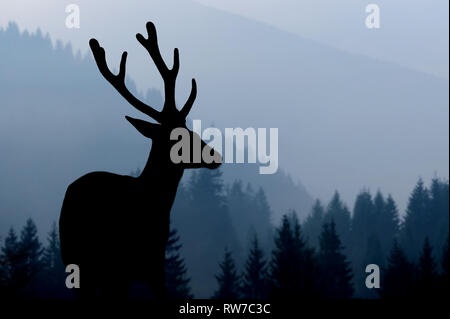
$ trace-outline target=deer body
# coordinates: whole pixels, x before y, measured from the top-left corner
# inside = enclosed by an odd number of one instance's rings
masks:
[[[217,159],[212,163],[184,163],[174,164],[170,158],[170,150],[174,142],[169,137],[172,130],[178,127],[185,127],[185,119],[195,99],[196,93],[196,85],[194,79],[191,95],[181,111],[176,110],[174,98],[175,82],[179,64],[177,48],[175,49],[174,66],[172,70],[168,69],[160,56],[153,24],[147,23],[148,39],[144,39],[139,33],[137,39],[146,47],[164,79],[166,100],[163,110],[159,112],[137,100],[126,88],[124,84],[126,53],[123,54],[119,74],[114,76],[109,70],[106,64],[104,51],[94,39],[89,42],[101,74],[136,108],[157,120],[157,124],[127,117],[127,119],[139,132],[153,140],[152,147],[146,166],[139,177],[124,176],[105,172],[96,172],[85,175],[74,182],[67,189],[60,215],[60,234],[62,258],[65,264],[77,264],[80,269],[80,287],[81,295],[94,296],[127,296],[129,285],[135,280],[148,284],[154,297],[163,297],[165,293],[165,276],[164,271],[165,249],[169,233],[170,213],[184,169],[202,167],[215,168],[219,166],[221,161],[220,155],[215,153]],[[193,139],[199,136],[189,131]],[[202,148],[210,148],[202,141]]]
[[[80,268],[81,278],[83,292],[90,294],[103,294],[120,293],[125,294],[125,290],[134,281],[146,282],[156,294],[163,293],[164,281],[157,281],[164,278],[164,273],[161,272],[164,266],[165,248],[169,232],[169,213],[176,194],[176,188],[183,172],[172,173],[172,180],[168,180],[162,169],[158,175],[134,177],[117,175],[105,172],[98,172],[87,174],[70,185],[67,191],[60,217],[60,229],[63,260],[65,264],[77,264]],[[91,286],[93,281],[97,281],[97,285]]]

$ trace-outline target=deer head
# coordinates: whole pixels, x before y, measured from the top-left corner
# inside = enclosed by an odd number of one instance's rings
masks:
[[[179,52],[177,48],[174,49],[174,59],[172,69],[168,68],[163,59],[158,46],[156,29],[152,22],[148,22],[146,26],[148,37],[146,38],[142,35],[138,33],[136,37],[139,42],[149,53],[164,81],[165,99],[164,105],[162,110],[158,111],[136,98],[126,87],[125,82],[127,52],[123,52],[121,59],[119,72],[116,76],[112,73],[107,65],[105,55],[105,50],[101,47],[96,39],[91,39],[89,43],[97,65],[104,78],[133,106],[138,110],[154,119],[158,123],[152,123],[142,120],[126,116],[126,119],[143,135],[153,140],[152,146],[153,162],[168,163],[183,169],[188,168],[195,168],[206,167],[212,169],[216,168],[220,165],[222,160],[221,155],[210,147],[195,133],[190,130],[186,127],[186,119],[194,103],[197,93],[197,87],[195,79],[192,79],[192,87],[190,95],[187,101],[180,110],[177,109],[175,99],[175,86],[180,64],[179,61]],[[171,140],[170,136],[172,131],[177,128],[185,128],[189,133],[191,141],[198,140],[190,143],[190,152],[191,160],[188,164],[182,162],[177,164],[173,163],[170,158],[170,151],[172,147],[177,141]],[[193,155],[193,145],[199,141],[201,145],[201,150],[208,151],[213,155],[214,159],[213,163],[207,163],[202,160],[198,163],[194,163],[192,159]]]

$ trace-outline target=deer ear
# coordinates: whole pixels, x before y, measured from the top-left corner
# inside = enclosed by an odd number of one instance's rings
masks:
[[[127,116],[124,117],[143,135],[148,138],[153,138],[159,134],[161,125],[153,123],[148,122],[143,120],[137,119]]]

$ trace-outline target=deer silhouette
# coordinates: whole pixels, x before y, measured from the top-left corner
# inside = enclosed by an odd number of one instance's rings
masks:
[[[85,175],[73,182],[67,189],[61,211],[59,223],[60,229],[61,253],[65,265],[78,264],[80,271],[80,288],[75,290],[82,296],[96,297],[101,296],[127,296],[130,284],[135,281],[147,284],[154,298],[166,297],[164,264],[166,243],[168,239],[170,213],[176,194],[179,183],[185,169],[202,167],[214,169],[220,166],[222,158],[197,135],[186,127],[186,118],[192,107],[197,93],[196,82],[193,78],[191,92],[184,106],[178,111],[175,102],[175,84],[179,68],[179,49],[174,49],[173,68],[169,69],[163,60],[158,46],[156,29],[152,21],[146,24],[148,39],[137,33],[136,38],[149,53],[164,81],[165,101],[161,112],[155,109],[136,98],[126,87],[125,78],[127,51],[122,54],[118,75],[113,74],[107,66],[105,52],[96,39],[91,39],[89,43],[100,73],[132,106],[154,119],[158,123],[152,123],[126,116],[127,120],[144,136],[152,139],[152,144],[148,160],[140,176],[134,177],[104,172],[93,172]],[[191,140],[201,144],[201,150],[210,152],[214,159],[212,163],[192,160],[194,143],[190,143],[190,163],[173,163],[170,157],[170,150],[177,141],[170,138],[171,131],[176,128],[185,128],[189,133]]]

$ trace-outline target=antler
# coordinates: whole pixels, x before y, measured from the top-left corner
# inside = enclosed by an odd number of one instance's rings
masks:
[[[143,35],[139,33],[135,36],[141,44],[147,50],[158,69],[164,81],[165,89],[165,102],[163,110],[164,113],[168,112],[169,113],[177,111],[175,100],[175,84],[179,69],[179,52],[177,48],[174,49],[174,60],[172,69],[169,69],[162,58],[159,48],[157,38],[156,28],[152,22],[148,22],[146,26],[148,37],[146,40]],[[190,95],[187,101],[179,112],[184,120],[186,118],[196,98],[197,90],[195,79],[192,79],[192,87]]]
[[[121,59],[119,73],[115,76],[108,68],[105,57],[105,50],[101,47],[96,39],[91,39],[89,43],[98,67],[101,73],[116,89],[127,101],[137,109],[153,118],[160,123],[168,121],[174,116],[177,118],[185,119],[190,111],[196,98],[197,90],[195,79],[192,79],[192,87],[190,95],[186,103],[180,111],[176,110],[175,95],[175,86],[180,64],[179,61],[179,52],[177,48],[174,49],[174,59],[172,69],[168,68],[162,57],[158,46],[156,28],[152,22],[148,22],[146,26],[148,37],[147,39],[139,33],[136,36],[137,39],[150,55],[162,77],[164,82],[165,94],[165,103],[162,111],[160,112],[139,100],[130,93],[125,84],[125,69],[127,52],[124,52]]]
[[[137,99],[127,88],[125,84],[126,62],[127,52],[123,52],[121,59],[119,72],[116,76],[111,72],[107,65],[105,55],[105,50],[101,47],[96,39],[91,39],[89,42],[92,51],[97,65],[101,73],[108,82],[112,84],[115,89],[132,105],[137,109],[147,115],[151,117],[157,121],[161,123],[163,119],[161,112],[154,109],[150,106]]]
[[[197,92],[197,88],[195,79],[192,79],[192,87],[190,95],[187,101],[183,107],[180,112],[182,114],[183,118],[186,118],[190,111],[196,98]]]

